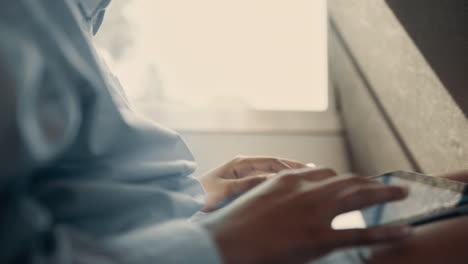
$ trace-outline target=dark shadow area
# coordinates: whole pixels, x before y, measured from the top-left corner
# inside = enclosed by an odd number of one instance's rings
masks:
[[[435,72],[466,116],[468,116],[468,0],[385,0],[398,18]]]

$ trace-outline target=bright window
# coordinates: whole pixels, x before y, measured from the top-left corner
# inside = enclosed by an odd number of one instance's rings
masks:
[[[96,38],[96,42],[110,67],[120,79],[134,105],[148,103],[163,106],[182,108],[214,108],[293,111],[324,111],[328,105],[327,49],[326,44],[326,0],[114,0],[106,14],[106,20]]]

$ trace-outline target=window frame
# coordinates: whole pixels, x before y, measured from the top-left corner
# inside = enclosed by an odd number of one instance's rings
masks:
[[[150,119],[180,132],[226,133],[265,133],[308,134],[327,134],[342,133],[343,129],[340,116],[337,110],[336,103],[335,90],[329,81],[328,90],[328,108],[324,111],[287,111],[259,110],[195,109],[172,109],[162,106],[141,105],[136,110]]]

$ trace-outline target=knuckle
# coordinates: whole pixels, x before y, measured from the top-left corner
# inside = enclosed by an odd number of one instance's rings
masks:
[[[270,161],[278,165],[280,165],[284,166],[284,161],[283,163],[280,159],[274,158],[270,158]]]
[[[287,169],[292,169],[291,167],[282,161],[278,159],[275,159],[273,162],[273,167],[277,168],[278,172],[279,171]]]
[[[246,159],[247,158],[243,155],[239,155],[241,154],[237,155],[233,158],[233,159],[232,161],[236,163],[242,162],[242,161]]]

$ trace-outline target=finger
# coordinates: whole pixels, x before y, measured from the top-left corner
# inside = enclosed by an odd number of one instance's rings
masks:
[[[275,159],[277,160],[273,162],[277,162],[283,167],[285,167],[285,169],[292,169],[295,168],[283,160],[279,159]],[[278,172],[282,170],[285,170],[283,169],[279,169],[281,170],[274,170],[274,172]]]
[[[315,164],[311,163],[307,164],[302,163],[297,161],[285,159],[278,159],[288,165],[292,168],[294,169],[298,169],[312,167],[316,167]]]
[[[355,186],[341,193],[337,198],[334,203],[336,207],[335,215],[351,211],[363,209],[376,204],[399,200],[405,198],[408,194],[408,189],[404,187],[396,186],[389,186],[381,184],[375,183],[365,184],[359,186]]]
[[[276,175],[275,173],[271,173],[262,171],[254,171],[250,173],[249,174],[248,178],[249,177],[261,175],[271,174],[275,174]]]
[[[375,182],[365,178],[353,176],[354,175],[344,174],[346,175],[341,175],[334,177],[328,177],[323,180],[318,188],[322,191],[331,195],[336,196],[337,192],[342,192],[353,187],[361,185],[375,183]]]
[[[307,181],[318,181],[327,179],[333,177],[337,176],[337,174],[333,169],[329,168],[305,168],[289,172],[285,172],[292,175],[290,176],[295,178]]]
[[[268,172],[278,172],[292,168],[290,165],[276,158],[266,157],[250,157],[246,158],[240,158],[240,160],[236,166],[237,173],[240,178],[250,175],[253,171]]]
[[[235,195],[240,194],[246,191],[251,189],[260,184],[266,180],[271,177],[272,174],[262,174],[264,175],[260,175],[249,177],[239,179],[231,180],[231,193]]]
[[[342,248],[346,247],[365,246],[380,243],[386,243],[405,238],[409,236],[412,232],[412,228],[409,226],[403,225],[405,226],[383,226],[375,227],[364,229],[351,229],[339,230],[335,231],[335,235],[330,239],[330,246],[334,249]]]
[[[336,171],[330,168],[314,168],[314,171],[310,173],[304,177],[306,180],[313,181],[317,181],[324,180],[329,178],[336,177],[337,175]]]

